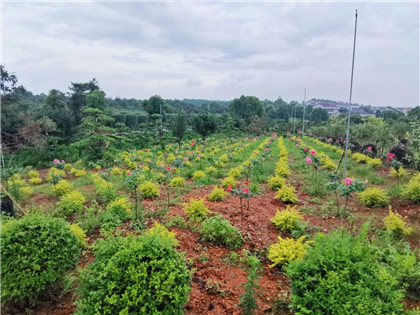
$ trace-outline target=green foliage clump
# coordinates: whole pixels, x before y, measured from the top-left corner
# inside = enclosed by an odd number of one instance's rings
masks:
[[[285,186],[285,178],[278,175],[276,175],[274,176],[269,178],[268,182],[270,189],[275,191],[283,187],[284,184]]]
[[[291,207],[289,204],[286,208],[281,211],[277,210],[276,214],[270,221],[278,228],[282,231],[285,232],[291,232],[296,229],[298,229],[301,225],[301,221],[303,218],[303,214],[299,212],[296,208],[296,206]]]
[[[185,220],[182,216],[176,215],[174,216],[170,216],[165,224],[166,228],[175,227],[182,229],[186,229],[187,228],[187,224]]]
[[[382,165],[382,161],[378,158],[371,158],[367,160],[367,165],[369,165],[375,168],[381,165]]]
[[[55,184],[65,176],[65,172],[64,170],[60,170],[54,167],[52,167],[48,172],[46,177],[47,181],[53,184]]]
[[[170,184],[170,186],[177,187],[184,187],[185,185],[185,179],[181,177],[176,177],[174,178],[173,178]]]
[[[111,213],[115,216],[122,222],[126,221],[130,216],[132,213],[131,205],[127,198],[125,197],[120,197],[109,203],[106,209],[107,211]]]
[[[370,208],[375,207],[382,207],[388,204],[389,202],[389,198],[384,190],[381,189],[376,187],[371,187],[359,193],[358,194],[359,197],[363,205]]]
[[[390,206],[389,214],[383,221],[385,226],[387,230],[392,232],[398,235],[407,235],[412,234],[413,230],[412,228],[407,226],[406,222],[405,222],[400,214],[392,212]]]
[[[229,185],[233,188],[235,188],[237,184],[237,182],[234,178],[230,177],[227,177],[222,180],[222,184],[221,187],[225,188],[229,187]]]
[[[79,242],[75,235],[71,232],[69,224],[62,219],[54,218],[38,215],[26,216],[19,220],[13,220],[8,222],[2,226],[1,271],[1,297],[3,302],[34,303],[41,292],[45,290],[49,285],[59,280],[63,279],[64,273],[75,266],[79,258],[80,250]]]
[[[204,204],[204,199],[197,199],[199,200],[190,199],[190,203],[185,203],[183,204],[185,213],[188,217],[190,219],[194,221],[200,221],[204,219],[210,212],[210,211]]]
[[[33,185],[37,185],[42,183],[42,179],[39,176],[39,172],[35,170],[30,170],[28,173],[28,182]]]
[[[79,242],[79,245],[84,248],[87,247],[86,239],[87,241],[86,232],[78,225],[80,224],[72,224],[70,227],[71,232],[75,235]]]
[[[290,172],[289,168],[287,164],[287,160],[279,160],[281,161],[277,162],[275,172],[276,175],[282,177],[287,178],[290,173]]]
[[[359,234],[354,236],[343,230],[332,232],[327,235],[321,233],[316,236],[313,248],[309,248],[303,259],[291,262],[286,269],[291,285],[293,307],[297,314],[401,314],[404,306],[400,303],[404,295],[403,291],[398,286],[398,282],[385,267],[377,262],[377,252],[374,247],[370,245],[367,236],[367,229],[365,225]]]
[[[213,166],[210,166],[206,168],[206,172],[210,175],[212,175],[216,173],[217,172],[217,168]]]
[[[410,199],[416,202],[420,202],[420,173],[417,173],[416,175],[411,178],[407,185],[404,185],[402,193],[402,196],[406,198]]]
[[[73,189],[73,185],[67,181],[62,179],[57,184],[52,186],[52,190],[54,195],[57,196],[61,196],[66,194],[72,191]]]
[[[12,197],[17,201],[25,200],[25,199],[29,198],[32,193],[33,192],[31,187],[26,184],[25,180],[24,180],[17,174],[12,175],[7,181],[7,188]]]
[[[240,231],[227,220],[220,215],[216,215],[203,221],[200,231],[203,240],[209,241],[218,244],[225,246],[229,248],[237,248],[241,246],[243,242],[243,239]]]
[[[178,245],[178,241],[177,241],[175,232],[171,232],[167,230],[167,228],[155,221],[153,227],[149,229],[145,232],[145,235],[150,236],[157,236],[168,240],[168,242],[171,242],[171,246],[175,246],[174,247]]]
[[[195,181],[205,177],[205,173],[202,171],[195,171],[192,175],[193,180],[195,180]]]
[[[143,184],[139,185],[139,190],[142,194],[144,198],[152,198],[156,197],[160,195],[160,192],[158,184],[150,181],[147,181]]]
[[[105,180],[106,179],[95,177],[97,178],[94,178],[95,187],[94,188],[95,192],[99,197],[99,198],[105,202],[109,202],[113,200],[117,197],[116,189],[114,184]]]
[[[208,198],[210,201],[219,202],[224,201],[224,200],[228,193],[222,188],[216,187],[215,187],[209,195]]]
[[[58,205],[58,209],[66,214],[66,215],[71,214],[77,212],[81,212],[84,208],[83,204],[87,201],[86,200],[82,193],[76,190],[73,190],[73,191],[61,197],[59,202]]]
[[[277,193],[274,198],[277,200],[280,200],[285,203],[290,203],[294,204],[298,202],[298,197],[296,193],[296,189],[293,186],[289,185],[283,185],[282,188],[278,189]]]
[[[283,265],[287,264],[292,261],[297,260],[301,260],[304,256],[308,247],[309,247],[308,242],[305,244],[303,242],[306,236],[302,236],[296,240],[292,238],[283,238],[278,235],[278,242],[270,245],[268,252],[268,258],[274,263],[269,267],[273,267],[277,265]]]
[[[240,167],[235,168],[231,169],[228,173],[228,177],[235,178],[233,179],[238,180],[241,176],[242,172]]]
[[[187,301],[190,290],[191,275],[187,268],[184,256],[176,251],[174,247],[174,240],[165,233],[160,233],[160,228],[151,232],[144,233],[138,237],[130,237],[112,236],[104,240],[96,242],[94,248],[95,260],[84,270],[80,273],[79,286],[76,293],[78,296],[76,314],[182,314],[182,308]]]

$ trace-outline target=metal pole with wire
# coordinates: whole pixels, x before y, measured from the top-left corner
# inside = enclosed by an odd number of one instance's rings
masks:
[[[303,140],[304,133],[304,129],[305,115],[305,111],[306,95],[306,87],[304,90],[304,94],[303,109],[303,115],[302,130],[302,138]]]
[[[353,78],[354,70],[355,50],[356,41],[357,21],[358,16],[357,12],[357,8],[356,10],[355,17],[355,24],[354,37],[353,50],[352,65],[351,76],[350,93],[348,110],[347,127],[346,137],[345,154],[344,162],[343,177],[345,180],[346,176],[347,167],[348,151],[349,142],[350,124],[351,109],[352,97]]]

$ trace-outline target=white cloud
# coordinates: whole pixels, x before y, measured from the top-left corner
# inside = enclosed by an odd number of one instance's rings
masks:
[[[3,3],[3,62],[9,71],[15,72],[23,85],[36,93],[45,92],[55,87],[66,92],[70,82],[86,81],[96,77],[104,91],[110,96],[146,98],[157,93],[165,98],[185,98],[232,99],[242,94],[274,99],[280,96],[288,101],[302,99],[303,89],[307,88],[309,97],[348,100],[355,7],[359,9],[359,18],[353,98],[355,102],[376,105],[419,105],[419,3],[413,3],[234,3],[122,3],[101,3],[80,3]]]

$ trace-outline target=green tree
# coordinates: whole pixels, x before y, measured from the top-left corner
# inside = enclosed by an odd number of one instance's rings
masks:
[[[312,111],[311,116],[311,118],[313,122],[320,122],[327,121],[329,117],[328,114],[328,113],[325,109],[321,108],[316,108]]]
[[[95,90],[97,91],[90,92],[90,93],[86,95],[86,106],[88,107],[95,108],[99,109],[103,111],[104,110],[106,106],[106,101],[105,94],[103,91]]]
[[[193,118],[193,129],[202,136],[203,139],[206,139],[210,134],[214,133],[217,129],[217,124],[215,119],[213,115],[209,115],[205,113],[199,115],[195,115]]]
[[[236,98],[230,103],[228,107],[230,112],[233,117],[243,119],[248,123],[253,116],[262,117],[264,114],[264,110],[262,102],[256,97],[252,96],[246,96],[242,95],[240,98]]]
[[[160,96],[156,95],[153,96],[148,99],[150,100],[146,100],[143,102],[143,106],[144,108],[150,115],[157,114],[163,115],[164,113],[164,101]]]
[[[185,134],[187,129],[187,125],[186,116],[184,112],[180,110],[179,110],[175,118],[172,122],[170,127],[173,135],[177,138],[177,139],[179,146]]]
[[[75,118],[75,123],[78,125],[82,122],[82,115],[83,111],[87,104],[86,101],[86,95],[94,91],[98,91],[99,89],[98,83],[95,78],[90,81],[86,83],[75,83],[71,82],[70,91],[71,91],[70,98],[70,107],[72,111]]]

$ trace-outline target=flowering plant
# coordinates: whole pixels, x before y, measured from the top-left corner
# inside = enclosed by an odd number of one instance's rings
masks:
[[[238,185],[238,188],[234,189],[229,184],[226,190],[227,192],[239,197],[240,199],[241,221],[241,231],[242,233],[243,219],[243,204],[242,199],[245,198],[247,199],[247,210],[249,210],[249,200],[252,195],[249,190],[249,182],[245,180],[242,187]]]

